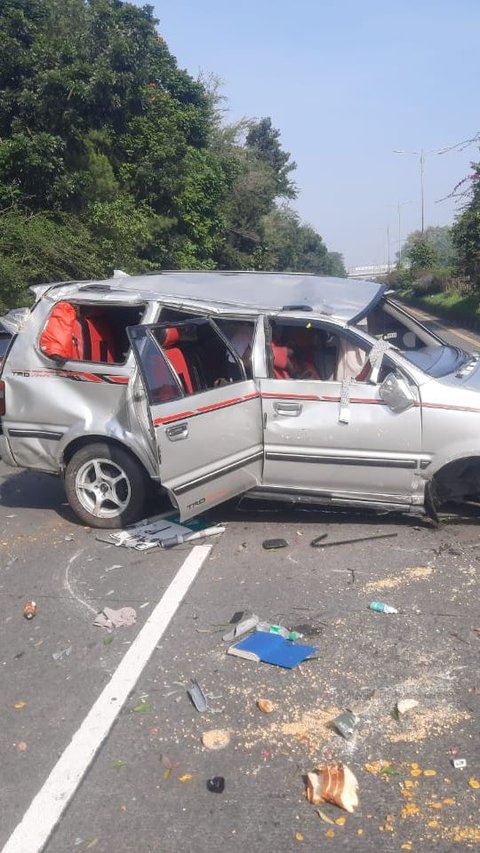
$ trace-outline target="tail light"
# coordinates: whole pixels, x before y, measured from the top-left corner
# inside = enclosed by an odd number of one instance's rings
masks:
[[[0,380],[0,417],[5,415],[6,413],[5,394],[5,385],[4,381]]]

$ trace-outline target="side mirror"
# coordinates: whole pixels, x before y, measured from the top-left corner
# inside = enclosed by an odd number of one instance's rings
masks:
[[[416,400],[411,390],[405,380],[398,377],[392,372],[388,374],[379,388],[379,394],[381,398],[389,407],[392,411],[398,413],[406,410],[415,405]]]

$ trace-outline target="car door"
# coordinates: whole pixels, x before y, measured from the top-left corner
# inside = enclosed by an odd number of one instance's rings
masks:
[[[233,348],[212,320],[198,319],[185,322],[138,326],[128,331],[146,392],[157,454],[161,481],[184,520],[251,489],[260,483],[263,463],[263,444],[261,402],[255,382],[246,378],[245,368]]]
[[[412,504],[422,502],[423,488],[420,472],[425,461],[421,451],[421,416],[418,404],[402,412],[395,412],[381,399],[379,381],[361,380],[362,365],[366,362],[368,351],[364,340],[358,339],[342,327],[324,326],[320,323],[300,321],[290,324],[293,329],[300,329],[305,339],[307,329],[311,336],[312,347],[308,356],[296,356],[297,374],[292,376],[284,356],[286,349],[293,363],[292,333],[288,323],[272,323],[266,332],[276,353],[271,360],[271,377],[260,381],[264,418],[264,486],[273,491],[311,494],[337,502]],[[347,386],[341,381],[349,377],[349,370],[361,378]],[[413,387],[412,391],[418,403],[418,391]],[[302,371],[300,363],[310,366]]]

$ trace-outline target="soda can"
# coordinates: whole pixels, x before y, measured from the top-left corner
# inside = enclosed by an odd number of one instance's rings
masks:
[[[23,613],[24,617],[28,620],[30,620],[34,618],[37,612],[37,604],[33,601],[28,601],[24,606]]]

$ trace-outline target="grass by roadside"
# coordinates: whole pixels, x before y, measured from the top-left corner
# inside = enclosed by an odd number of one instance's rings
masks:
[[[397,291],[399,297],[404,301],[414,306],[423,307],[431,313],[439,317],[453,320],[470,327],[480,328],[480,294],[463,295],[455,291],[449,291],[421,296],[414,293],[413,289],[409,287]]]

